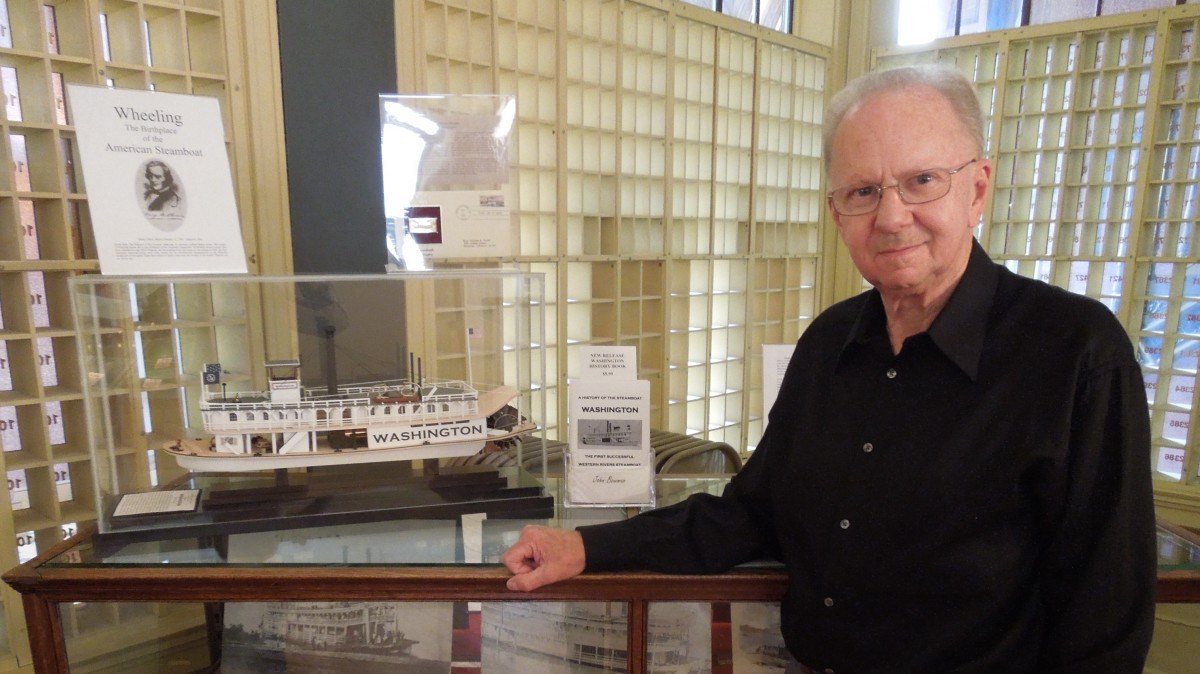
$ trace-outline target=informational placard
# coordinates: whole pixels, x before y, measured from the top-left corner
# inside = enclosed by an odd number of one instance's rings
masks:
[[[764,344],[762,361],[763,403],[762,415],[764,431],[768,422],[768,415],[775,402],[785,373],[795,348],[795,344]]]
[[[655,454],[650,442],[650,386],[647,380],[621,380],[586,379],[570,381],[570,427],[566,467],[567,491],[566,505],[650,506],[654,503]]]
[[[580,346],[582,371],[581,379],[606,379],[635,380],[637,376],[636,347],[632,346]]]
[[[109,88],[71,84],[67,86],[68,101],[75,129],[101,273],[110,274],[246,273],[247,268],[226,148],[221,111],[216,98],[181,94]]]
[[[190,512],[196,509],[199,502],[200,490],[169,490],[126,494],[121,497],[113,513],[114,517],[130,516],[179,512]]]
[[[509,172],[510,140],[517,104],[512,96],[476,95],[389,95],[380,95],[382,165],[387,246],[391,265],[397,269],[425,269],[433,260],[453,258],[510,256],[515,196]]]

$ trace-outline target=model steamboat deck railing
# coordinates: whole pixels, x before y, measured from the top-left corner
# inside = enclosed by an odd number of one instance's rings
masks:
[[[204,425],[207,431],[264,432],[347,429],[401,422],[421,424],[436,423],[462,419],[480,414],[479,391],[462,381],[445,381],[418,387],[410,382],[399,384],[376,383],[347,387],[337,394],[306,394],[299,400],[272,400],[269,392],[249,392],[232,399],[226,396],[209,396],[201,403]]]

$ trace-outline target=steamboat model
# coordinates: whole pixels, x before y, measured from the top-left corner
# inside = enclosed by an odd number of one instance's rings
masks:
[[[164,448],[185,469],[199,471],[237,471],[468,456],[476,454],[489,442],[501,445],[535,429],[510,403],[518,394],[516,389],[505,385],[484,390],[464,380],[427,380],[421,377],[337,387],[335,391],[302,387],[299,376],[299,360],[267,362],[269,389],[261,392],[215,393],[206,385],[199,407],[205,432],[210,437],[177,440]]]

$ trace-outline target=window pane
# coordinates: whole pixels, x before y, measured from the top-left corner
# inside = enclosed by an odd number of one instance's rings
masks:
[[[1089,17],[1094,17],[1098,15],[1098,0],[1032,0],[1030,21],[1030,25],[1072,20]]]
[[[755,0],[725,0],[722,4],[722,12],[727,15],[744,20],[753,22],[755,19]]]
[[[1106,15],[1137,11],[1174,6],[1176,4],[1175,0],[1107,0],[1101,3],[1101,14]]]
[[[942,37],[953,36],[955,31],[957,0],[899,0],[899,13],[897,41],[899,45],[923,44]]]
[[[962,35],[1018,27],[1022,25],[1023,0],[962,0],[961,7],[961,17],[959,33]]]
[[[789,14],[788,10],[789,0],[760,0],[759,15],[759,22],[762,26],[784,32],[789,32]]]

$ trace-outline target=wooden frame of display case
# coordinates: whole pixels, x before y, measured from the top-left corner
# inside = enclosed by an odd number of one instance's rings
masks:
[[[121,602],[140,601],[173,602],[387,600],[416,601],[599,601],[628,603],[628,672],[638,674],[645,671],[649,604],[655,602],[696,601],[779,602],[786,590],[787,576],[781,567],[743,568],[713,575],[669,575],[647,572],[589,573],[526,594],[508,590],[505,584],[510,575],[501,565],[436,565],[430,566],[270,565],[270,583],[263,582],[264,566],[182,566],[154,564],[108,568],[43,564],[87,540],[95,531],[88,529],[54,547],[43,555],[4,574],[3,580],[21,593],[30,633],[35,673],[68,673],[69,665],[58,604],[69,602]],[[1158,602],[1200,602],[1200,569],[1164,569],[1159,571]],[[1164,524],[1175,535],[1200,543],[1194,532]]]
[[[91,527],[4,575],[4,580],[21,593],[30,632],[34,671],[40,674],[70,671],[58,604],[69,602],[126,602],[133,601],[180,602],[365,600],[440,601],[583,601],[628,602],[629,674],[644,673],[648,606],[655,601],[717,601],[776,602],[783,596],[787,578],[780,568],[737,570],[717,575],[667,575],[645,572],[587,574],[529,593],[515,593],[504,586],[510,574],[500,566],[294,566],[270,566],[271,583],[263,583],[264,567],[182,567],[155,565],[114,568],[42,566],[45,561],[67,551],[93,534]]]

